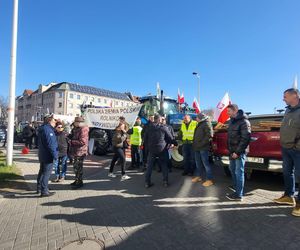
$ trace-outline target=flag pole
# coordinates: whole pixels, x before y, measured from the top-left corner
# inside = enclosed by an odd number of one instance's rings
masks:
[[[13,154],[14,129],[15,103],[15,96],[16,74],[16,62],[17,44],[17,40],[18,18],[18,0],[14,0],[13,15],[12,39],[11,56],[10,78],[10,84],[9,101],[8,110],[7,108],[8,116],[8,121],[7,142],[6,163],[8,166],[12,166]]]

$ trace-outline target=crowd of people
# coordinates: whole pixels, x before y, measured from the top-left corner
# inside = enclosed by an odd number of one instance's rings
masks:
[[[154,185],[151,179],[153,169],[156,164],[158,172],[162,172],[162,186],[169,187],[169,181],[168,175],[172,170],[171,155],[170,151],[178,146],[178,141],[182,141],[182,150],[184,166],[182,176],[190,175],[193,183],[201,182],[203,187],[209,187],[215,184],[213,171],[209,158],[213,133],[211,122],[205,114],[199,113],[194,121],[189,114],[185,115],[179,132],[176,138],[172,127],[166,124],[166,118],[158,114],[149,117],[147,124],[142,124],[140,118],[136,119],[134,126],[130,129],[124,117],[120,117],[118,125],[115,129],[112,140],[112,147],[114,154],[109,167],[108,177],[113,178],[117,177],[114,171],[117,161],[121,168],[121,182],[132,178],[126,174],[126,149],[131,146],[131,164],[129,169],[140,169],[145,172],[145,187],[149,188]],[[52,182],[60,182],[65,180],[68,160],[72,161],[76,180],[70,184],[74,189],[81,188],[83,184],[83,166],[85,158],[88,154],[89,128],[85,125],[83,117],[76,117],[71,132],[67,133],[64,129],[63,123],[55,120],[52,115],[45,117],[45,123],[38,129],[38,143],[40,167],[37,180],[37,191],[42,197],[52,195],[48,188],[48,182],[53,168],[56,175]],[[285,191],[283,196],[273,201],[279,204],[285,204],[294,206],[292,214],[300,217],[300,195],[295,201],[295,178],[300,179],[300,94],[297,89],[289,89],[284,92],[284,100],[288,106],[280,130],[280,139],[282,150]],[[227,142],[230,163],[229,167],[232,178],[231,193],[226,195],[227,199],[237,201],[243,201],[245,180],[244,175],[246,158],[251,137],[251,125],[245,113],[235,104],[231,104],[227,107],[230,118],[228,125]],[[30,138],[34,132],[29,125],[26,132]],[[32,144],[31,138],[25,141],[29,148]]]

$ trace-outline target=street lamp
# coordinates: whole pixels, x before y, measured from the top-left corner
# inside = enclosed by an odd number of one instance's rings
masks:
[[[200,106],[200,74],[199,74],[196,72],[191,73],[196,76],[198,79],[198,103]]]

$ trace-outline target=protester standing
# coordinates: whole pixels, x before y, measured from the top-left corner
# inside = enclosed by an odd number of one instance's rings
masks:
[[[83,163],[85,158],[88,153],[88,144],[89,128],[84,124],[84,120],[83,117],[76,117],[74,123],[74,127],[68,141],[69,141],[69,153],[71,157],[73,160],[73,166],[75,174],[75,181],[70,185],[72,185],[74,189],[83,187]]]
[[[143,130],[141,126],[141,119],[138,117],[136,120],[135,125],[130,129],[126,132],[130,135],[131,153],[131,164],[130,169],[140,168],[141,160],[141,154],[142,134],[142,130]]]
[[[176,141],[167,128],[167,127],[161,124],[161,115],[154,115],[154,123],[150,124],[145,134],[145,144],[148,149],[147,170],[145,177],[145,187],[148,188],[152,186],[151,178],[152,170],[155,161],[157,158],[162,169],[163,177],[163,184],[166,188],[169,184],[168,179],[168,165],[167,167],[169,156],[167,146],[170,144],[178,145]]]
[[[25,147],[30,148],[28,149],[32,149],[32,145],[33,139],[35,132],[34,128],[33,127],[32,123],[29,123],[23,130],[22,134],[24,139],[25,139]]]
[[[239,109],[236,104],[230,104],[228,107],[228,114],[230,118],[227,135],[228,137],[227,141],[229,154],[230,164],[229,166],[231,173],[233,184],[233,188],[235,192],[226,196],[230,200],[242,201],[243,197],[244,185],[244,175],[246,155],[250,141],[251,135],[251,128],[250,123],[248,119],[243,110]]]
[[[113,172],[115,164],[118,160],[120,161],[121,169],[121,173],[122,175],[121,180],[127,180],[131,178],[125,173],[125,168],[126,160],[124,151],[123,146],[124,148],[124,142],[127,138],[126,132],[125,129],[125,123],[120,123],[116,128],[112,140],[114,155],[110,165],[110,168],[108,176],[113,178],[117,177],[116,176]]]
[[[161,119],[161,121],[162,125],[166,126],[166,127],[169,131],[172,137],[175,138],[175,134],[174,130],[172,126],[167,124],[166,117],[162,116]],[[173,145],[169,144],[167,146],[169,158],[168,156],[168,166],[169,172],[172,172],[172,168],[171,153],[170,151],[172,146]],[[159,167],[161,168],[160,165]]]
[[[197,123],[197,122],[191,119],[190,115],[185,115],[178,136],[182,141],[183,145],[182,144],[182,149],[184,161],[184,170],[182,174],[183,176],[188,175],[193,175],[195,162],[194,158],[194,154],[192,146],[194,137],[194,133]]]
[[[37,194],[41,193],[41,197],[45,197],[50,196],[54,194],[54,192],[49,192],[48,185],[49,180],[51,173],[54,164],[58,158],[58,146],[54,128],[56,124],[56,121],[52,115],[45,117],[45,124],[40,127],[39,132],[39,138],[38,136],[39,141],[38,156],[40,164],[40,168],[38,173],[37,182]]]
[[[148,118],[148,122],[145,124],[144,124],[142,132],[142,148],[143,164],[143,171],[145,171],[147,167],[148,148],[146,144],[145,146],[144,140],[145,142],[145,135],[147,131],[150,126],[154,121],[154,116],[152,115],[151,114]]]
[[[298,90],[293,88],[291,89],[287,89],[284,93],[284,100],[288,106],[287,105],[286,109],[280,130],[280,141],[282,149],[283,167],[283,171],[284,183],[285,191],[282,197],[275,199],[274,201],[279,204],[283,204],[295,206],[291,214],[295,216],[300,216],[300,195],[299,190],[296,202],[294,197],[295,191],[295,179],[297,178],[298,182],[300,182],[300,101],[300,94]]]
[[[206,187],[213,185],[213,178],[211,165],[209,161],[209,153],[211,142],[213,135],[213,131],[211,123],[209,117],[202,113],[197,115],[196,120],[198,123],[195,129],[194,133],[193,148],[195,156],[195,161],[196,165],[195,176],[191,181],[195,183],[200,181],[205,180],[202,185]],[[206,176],[206,178],[203,177]]]
[[[58,144],[58,158],[56,162],[54,167],[55,171],[55,176],[56,178],[52,181],[55,182],[61,182],[65,180],[67,169],[67,161],[68,157],[67,153],[68,149],[68,137],[67,139],[68,134],[64,131],[64,128],[62,122],[57,122],[56,127],[56,136]]]

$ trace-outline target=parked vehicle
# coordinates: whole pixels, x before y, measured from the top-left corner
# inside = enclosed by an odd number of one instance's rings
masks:
[[[264,115],[250,116],[249,120],[251,124],[252,131],[251,136],[251,140],[245,166],[245,173],[249,179],[253,170],[259,170],[275,172],[282,172],[282,159],[280,141],[280,135],[279,131],[283,115],[281,114],[274,114],[270,115]],[[227,148],[227,127],[226,124],[223,128],[215,130],[212,146],[213,146],[213,151],[215,162],[218,165],[224,167],[225,173],[230,176],[230,172],[228,167],[229,163],[229,154]]]

